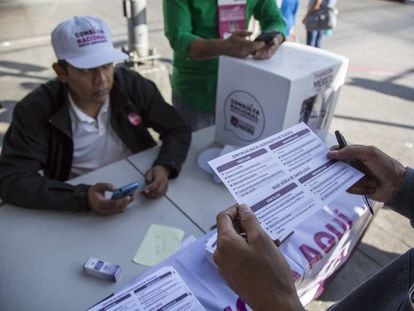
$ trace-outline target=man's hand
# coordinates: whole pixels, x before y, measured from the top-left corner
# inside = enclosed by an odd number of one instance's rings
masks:
[[[259,51],[264,49],[266,51],[271,48],[266,48],[266,44],[261,41],[251,41],[246,39],[245,37],[250,36],[252,33],[246,30],[239,31],[234,31],[229,38],[225,39],[225,47],[223,53],[225,55],[240,58],[244,58],[252,54],[258,53]],[[266,54],[268,52],[262,51],[260,55]]]
[[[359,164],[357,168],[364,172],[367,175],[347,190],[355,194],[367,195],[374,200],[382,202],[389,202],[394,199],[401,187],[405,174],[406,169],[396,160],[387,155],[376,147],[370,146],[351,145],[342,149],[335,150],[331,150],[328,152],[328,156],[333,159],[346,161],[351,163],[356,160]]]
[[[143,191],[143,194],[148,198],[158,198],[165,194],[168,188],[168,178],[171,172],[170,168],[160,165],[156,165],[149,170],[145,175],[146,186]]]
[[[89,208],[99,214],[107,216],[110,215],[121,213],[125,210],[126,206],[131,202],[132,202],[133,198],[129,196],[116,200],[105,199],[105,191],[113,191],[116,189],[114,185],[107,183],[97,183],[89,188],[88,192],[88,196]]]
[[[260,60],[267,59],[271,58],[278,49],[283,42],[284,41],[284,37],[282,35],[278,34],[273,40],[273,41],[267,44],[262,48],[253,53],[253,55],[254,59],[258,59]]]
[[[261,41],[251,41],[245,38],[253,33],[246,30],[241,30],[239,31],[235,31],[226,39],[208,39],[200,38],[193,41],[188,50],[188,56],[194,60],[205,60],[217,57],[221,55],[225,55],[240,58],[244,58],[255,53],[266,46],[265,42]]]
[[[303,310],[296,292],[292,277],[291,269],[285,260],[282,254],[268,235],[264,232],[255,216],[247,206],[241,205],[238,207],[234,206],[220,213],[217,217],[218,238],[217,247],[213,258],[218,267],[220,273],[234,291],[254,310]],[[248,238],[240,236],[238,227],[242,227]]]

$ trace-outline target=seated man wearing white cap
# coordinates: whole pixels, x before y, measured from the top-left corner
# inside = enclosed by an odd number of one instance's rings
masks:
[[[58,62],[52,65],[58,77],[38,87],[16,105],[10,127],[5,135],[0,163],[0,197],[5,202],[28,208],[66,210],[91,210],[107,215],[122,212],[133,198],[127,197],[116,200],[105,199],[105,191],[115,190],[111,183],[98,183],[94,185],[71,185],[64,182],[69,178],[75,177],[156,145],[147,128],[152,128],[159,133],[162,144],[159,154],[152,167],[146,174],[146,186],[143,192],[149,199],[164,195],[168,186],[168,179],[176,177],[186,156],[191,139],[191,132],[175,109],[166,103],[153,83],[123,66],[113,67],[113,62],[127,57],[123,52],[114,49],[109,29],[103,21],[90,17],[74,17],[59,24],[52,33],[52,43]]]

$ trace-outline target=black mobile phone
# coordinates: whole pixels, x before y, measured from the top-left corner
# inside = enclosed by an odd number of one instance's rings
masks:
[[[137,188],[138,188],[139,184],[138,182],[134,182],[132,183],[122,187],[115,190],[112,195],[111,200],[114,200],[122,198],[126,196],[133,196],[134,193]]]
[[[259,36],[254,39],[254,41],[262,41],[266,43],[266,44],[270,44],[274,41],[272,40],[280,33],[277,31],[269,31],[267,32],[262,32]]]

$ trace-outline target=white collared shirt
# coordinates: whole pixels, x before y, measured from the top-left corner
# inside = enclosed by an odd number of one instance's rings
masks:
[[[110,108],[109,95],[101,108],[96,119],[91,117],[78,108],[68,92],[69,101],[70,105],[69,109],[72,128],[72,137],[74,145],[74,150],[70,178],[78,176],[89,172],[111,163],[122,159],[132,154],[132,153],[121,140],[112,128],[110,120]]]

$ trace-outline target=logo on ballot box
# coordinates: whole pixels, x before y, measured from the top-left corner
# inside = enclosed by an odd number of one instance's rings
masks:
[[[316,92],[320,92],[330,87],[331,87],[332,84],[334,80],[334,77],[336,73],[333,66],[328,68],[324,69],[313,74],[313,88]]]
[[[234,135],[240,139],[248,142],[257,140],[262,134],[265,126],[264,111],[258,100],[251,94],[245,91],[238,90],[229,94],[226,99],[224,105],[225,129],[231,131]]]

